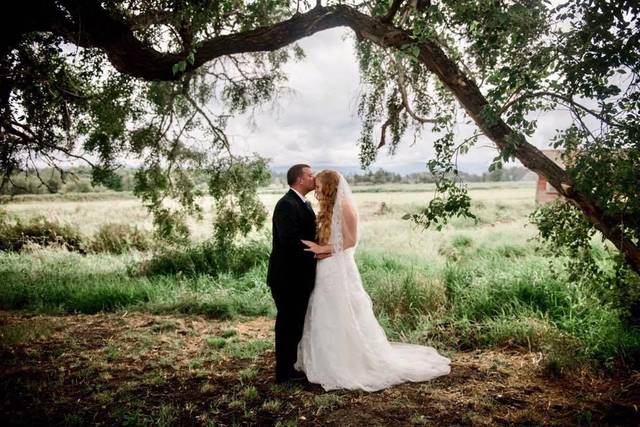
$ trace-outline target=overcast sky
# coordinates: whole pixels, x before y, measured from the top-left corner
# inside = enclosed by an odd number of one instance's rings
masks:
[[[307,54],[304,60],[287,64],[285,68],[289,77],[288,86],[295,94],[282,96],[279,101],[279,108],[266,107],[254,114],[255,126],[250,126],[250,119],[245,115],[236,118],[229,122],[228,132],[233,142],[234,150],[239,154],[257,153],[271,159],[273,166],[280,167],[302,162],[317,165],[358,166],[358,150],[356,145],[361,125],[356,112],[359,86],[359,74],[352,39],[343,37],[350,31],[346,29],[333,29],[321,32],[299,42]],[[385,149],[381,150],[373,169],[380,167],[391,170],[402,170],[407,165],[425,164],[433,155],[432,142],[434,138],[427,132],[423,132],[423,136],[411,147],[412,138],[407,138],[394,156],[389,156]],[[496,152],[487,139],[478,141],[478,146],[459,159],[460,170],[476,173],[485,172]],[[569,120],[568,113],[554,112],[539,116],[539,129],[530,142],[540,148],[546,148],[556,129],[566,127]],[[459,142],[473,134],[474,125],[458,125],[458,138]]]

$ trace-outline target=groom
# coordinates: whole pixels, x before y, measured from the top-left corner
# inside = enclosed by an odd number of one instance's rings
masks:
[[[275,329],[276,369],[276,381],[280,383],[287,381],[302,381],[306,378],[303,373],[297,371],[293,368],[297,358],[297,346],[302,336],[305,317],[309,298],[315,281],[316,261],[312,252],[305,251],[306,247],[300,240],[315,240],[315,213],[305,195],[315,189],[315,179],[310,166],[305,164],[296,164],[287,171],[287,179],[290,189],[276,204],[272,221],[273,240],[267,276],[267,281],[277,308]]]

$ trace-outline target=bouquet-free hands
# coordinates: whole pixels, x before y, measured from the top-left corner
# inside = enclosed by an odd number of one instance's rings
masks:
[[[301,240],[303,244],[309,247],[303,250],[309,251],[314,253],[314,257],[317,259],[324,259],[330,257],[332,254],[332,245],[319,245],[314,242],[306,240]]]

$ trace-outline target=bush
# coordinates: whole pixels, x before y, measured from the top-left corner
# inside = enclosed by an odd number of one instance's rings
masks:
[[[98,231],[87,245],[87,250],[93,252],[107,252],[117,254],[123,253],[132,249],[136,249],[142,251],[149,249],[151,242],[151,238],[150,233],[127,224],[107,223],[102,225]]]
[[[77,226],[50,220],[42,215],[30,218],[26,221],[17,220],[13,221],[6,212],[0,210],[0,250],[7,251],[19,252],[32,243],[42,247],[54,246],[61,247],[71,251],[86,252],[105,252],[119,254],[132,249],[147,250],[151,245],[151,237],[149,233],[127,224],[106,223],[102,225],[98,231],[88,243],[81,234]]]
[[[78,228],[69,224],[63,224],[56,221],[51,221],[42,215],[31,218],[24,222],[18,219],[13,223],[7,213],[3,212],[0,215],[0,250],[18,252],[22,250],[24,246],[30,243],[34,243],[43,246],[62,246],[69,250],[82,251],[82,241],[80,232]]]
[[[270,246],[264,241],[255,240],[228,246],[221,246],[209,241],[183,249],[171,249],[157,255],[141,264],[139,272],[145,275],[168,275],[181,274],[191,276],[201,274],[207,274],[215,277],[224,273],[230,273],[236,276],[240,276],[255,267],[266,263],[270,252]]]

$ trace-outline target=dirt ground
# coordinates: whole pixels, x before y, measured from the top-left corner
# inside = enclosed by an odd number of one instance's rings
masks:
[[[344,426],[465,425],[640,425],[640,372],[632,371],[604,374],[586,370],[554,377],[545,374],[539,353],[490,350],[452,353],[452,374],[426,383],[409,383],[373,393],[344,391],[326,393],[316,384],[277,386],[273,381],[273,320],[264,317],[232,321],[211,320],[200,316],[165,316],[134,313],[53,316],[0,312],[0,411],[3,425],[257,425],[307,426],[328,425]]]

